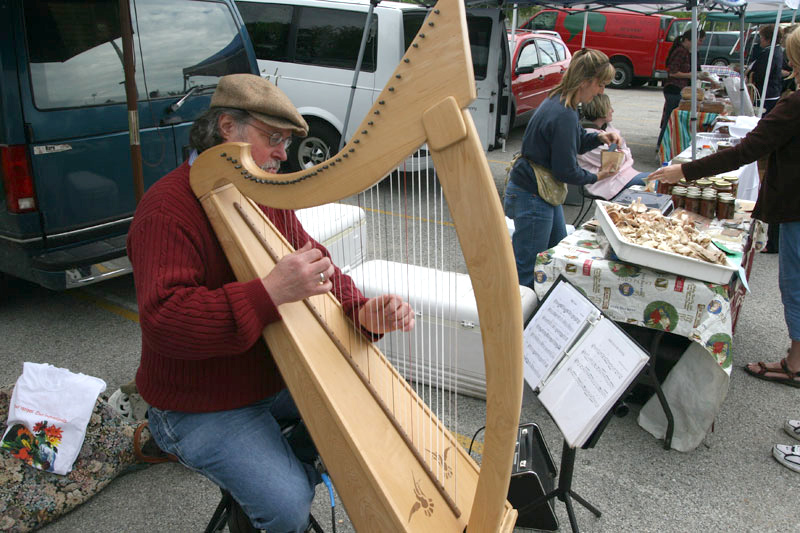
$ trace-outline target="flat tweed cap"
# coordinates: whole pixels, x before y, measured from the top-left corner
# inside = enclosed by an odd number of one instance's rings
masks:
[[[260,121],[275,128],[292,130],[294,135],[300,137],[306,137],[309,129],[308,125],[287,96],[276,86],[267,80],[257,75],[249,74],[234,74],[221,77],[212,97],[210,107],[226,107],[244,110]]]

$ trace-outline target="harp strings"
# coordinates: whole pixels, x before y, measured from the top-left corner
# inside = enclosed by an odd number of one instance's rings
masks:
[[[439,424],[458,434],[458,356],[457,318],[459,285],[456,278],[448,273],[460,268],[463,258],[451,259],[453,243],[457,241],[442,192],[428,156],[417,156],[413,170],[403,166],[373,187],[340,203],[325,206],[312,218],[292,215],[289,211],[280,212],[287,239],[293,248],[299,248],[303,229],[324,244],[331,240],[330,253],[335,256],[360,257],[365,264],[382,259],[375,269],[360,268],[352,272],[343,264],[355,287],[377,284],[372,295],[396,294],[412,305],[417,316],[415,329],[408,333],[399,331],[386,335],[378,344],[394,365],[396,373],[386,372],[384,364],[365,345],[369,342],[353,321],[342,343],[350,354],[358,354],[357,365],[374,386],[381,401],[414,446],[437,480],[454,499],[458,466],[455,440],[443,437]],[[344,310],[324,297],[312,297],[312,301],[324,318]],[[354,206],[366,213],[364,231],[348,213]],[[412,395],[402,393],[410,387],[429,409],[421,409]],[[291,254],[292,249],[284,246],[277,255]],[[267,222],[261,220],[261,231],[267,233]]]

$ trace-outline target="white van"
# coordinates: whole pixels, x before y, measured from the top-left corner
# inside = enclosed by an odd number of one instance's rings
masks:
[[[359,50],[370,4],[368,0],[241,0],[236,2],[254,46],[261,74],[275,83],[288,95],[310,125],[309,137],[292,143],[289,150],[288,169],[293,171],[320,163],[338,150],[343,129]],[[510,77],[506,31],[503,12],[498,9],[469,9],[467,18],[478,96],[470,108],[484,148],[488,150],[500,145],[508,134],[510,105]],[[421,26],[428,12],[424,6],[394,2],[381,2],[374,9],[345,138],[351,136],[385,85]]]

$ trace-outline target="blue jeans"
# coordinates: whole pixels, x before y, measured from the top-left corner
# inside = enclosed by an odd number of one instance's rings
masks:
[[[786,322],[791,340],[800,342],[800,222],[780,223],[779,251],[779,284]]]
[[[527,286],[532,288],[534,283],[534,272],[537,254],[554,246],[566,236],[566,229],[562,207],[550,205],[539,197],[517,186],[513,181],[509,181],[504,194],[503,205],[505,215],[514,221],[514,232],[512,238],[512,244],[516,262],[519,284]]]
[[[306,529],[316,485],[320,479],[314,467],[300,462],[281,431],[281,426],[300,417],[289,391],[285,390],[272,397],[238,409],[206,413],[194,413],[160,410],[150,406],[148,416],[151,433],[161,449],[177,456],[184,465],[204,475],[220,487],[230,492],[249,517],[254,527],[273,532],[300,532]]]

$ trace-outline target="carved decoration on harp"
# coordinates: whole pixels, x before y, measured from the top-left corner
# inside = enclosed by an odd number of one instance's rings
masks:
[[[486,435],[480,468],[373,344],[358,337],[331,293],[280,306],[282,321],[267,326],[263,335],[295,400],[357,531],[512,531],[517,514],[506,500],[522,398],[522,315],[514,261],[495,184],[467,107],[476,95],[462,0],[442,0],[434,7],[385,88],[351,140],[331,159],[305,171],[280,175],[263,172],[253,163],[247,143],[228,143],[202,152],[191,168],[191,186],[202,203],[239,281],[266,276],[281,255],[292,249],[255,203],[290,210],[324,204],[357,194],[377,182],[426,141],[433,158],[472,281],[481,325],[486,365]],[[419,435],[394,419],[380,398],[388,396],[411,407],[408,417],[420,422],[446,444],[438,451],[427,450]]]

